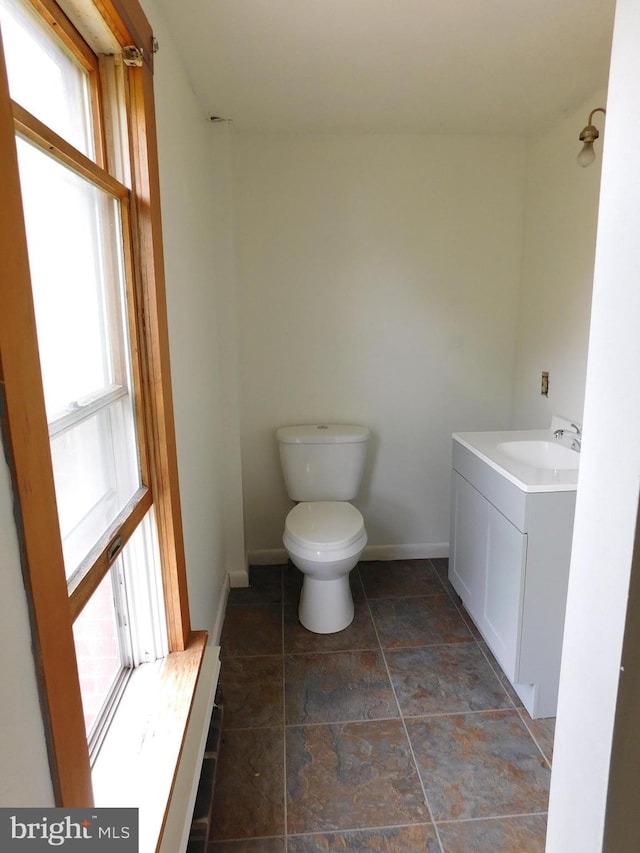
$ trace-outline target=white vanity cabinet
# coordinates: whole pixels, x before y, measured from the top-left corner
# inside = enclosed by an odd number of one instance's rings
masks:
[[[555,716],[575,502],[576,490],[526,491],[526,483],[519,484],[454,437],[449,578],[482,635],[533,718]]]

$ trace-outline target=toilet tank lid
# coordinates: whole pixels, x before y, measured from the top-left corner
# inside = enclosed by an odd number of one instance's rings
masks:
[[[278,428],[276,434],[278,442],[283,443],[316,444],[351,443],[367,441],[369,436],[369,428],[357,425],[315,424],[311,425],[283,426]]]

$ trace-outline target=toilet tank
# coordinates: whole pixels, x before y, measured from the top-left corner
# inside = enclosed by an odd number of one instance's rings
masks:
[[[363,477],[369,429],[363,426],[318,424],[318,425],[285,426],[278,428],[277,433],[281,464],[288,496],[295,501],[349,501],[356,497]]]

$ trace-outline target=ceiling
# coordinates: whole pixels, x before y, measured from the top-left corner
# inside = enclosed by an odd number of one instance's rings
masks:
[[[528,134],[570,112],[607,83],[615,0],[179,0],[156,0],[176,42],[197,95],[208,115],[232,120],[239,130],[353,132],[503,133]]]

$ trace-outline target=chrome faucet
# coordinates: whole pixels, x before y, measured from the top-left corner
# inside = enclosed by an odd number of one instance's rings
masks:
[[[574,423],[570,423],[570,428],[564,429],[560,428],[555,430],[553,434],[555,438],[559,439],[563,437],[571,438],[570,448],[580,453],[581,447],[581,431],[579,426]]]

